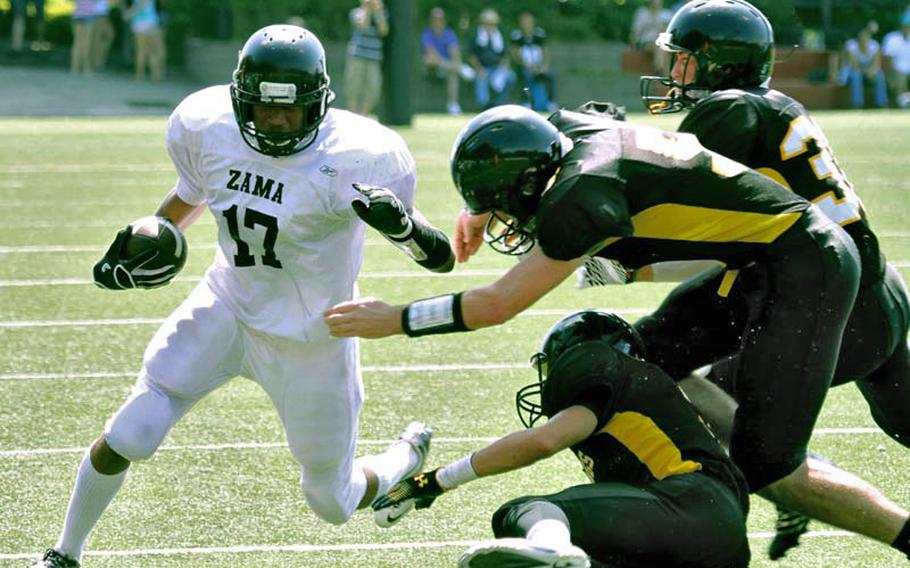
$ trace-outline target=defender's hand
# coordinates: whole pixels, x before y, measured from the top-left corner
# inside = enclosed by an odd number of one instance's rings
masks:
[[[401,320],[401,308],[387,304],[373,298],[363,298],[357,300],[341,303],[325,311],[323,316],[332,335],[336,337],[349,337],[380,338],[402,333]]]
[[[436,478],[439,468],[428,472],[424,472],[413,477],[402,481],[397,484],[383,496],[376,500],[372,505],[373,510],[378,510],[397,505],[408,500],[413,500],[415,509],[422,509],[429,508],[438,496],[445,491],[439,484]]]
[[[352,185],[360,195],[352,201],[352,206],[356,214],[366,223],[381,233],[393,239],[401,240],[409,236],[413,226],[409,215],[400,199],[390,189],[364,184],[356,183]]]
[[[454,242],[454,250],[457,262],[467,262],[470,256],[476,253],[484,242],[483,237],[486,225],[492,213],[477,215],[473,215],[466,210],[462,210],[456,219]]]
[[[151,284],[133,276],[133,272],[152,259],[159,253],[155,250],[147,250],[140,253],[131,258],[125,258],[126,241],[132,236],[132,226],[128,225],[118,232],[114,241],[110,246],[101,260],[96,263],[93,269],[94,282],[99,287],[111,290],[122,290],[136,288],[151,288],[163,285],[164,283]]]

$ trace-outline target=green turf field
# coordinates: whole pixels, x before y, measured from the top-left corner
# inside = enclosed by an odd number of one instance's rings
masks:
[[[155,326],[188,294],[214,254],[214,221],[204,216],[188,231],[190,258],[182,275],[168,287],[155,291],[105,292],[90,284],[91,268],[117,230],[136,217],[151,214],[175,179],[164,145],[165,119],[0,119],[0,381],[0,567],[20,566],[56,540],[81,454],[126,397]],[[476,482],[438,501],[430,511],[415,514],[395,528],[384,532],[363,512],[340,528],[319,521],[307,509],[298,486],[298,471],[283,444],[282,428],[266,396],[252,383],[239,378],[205,400],[175,428],[155,458],[137,466],[89,540],[85,566],[288,566],[425,567],[452,566],[467,542],[489,537],[489,516],[503,500],[523,494],[549,492],[585,480],[578,465],[568,453],[517,474]],[[536,378],[524,364],[557,316],[586,306],[606,306],[634,318],[655,306],[670,287],[651,283],[580,293],[569,282],[507,325],[466,335],[362,342],[367,398],[361,420],[361,453],[382,449],[411,418],[428,422],[437,433],[428,466],[441,465],[520,425],[511,404],[516,388]],[[910,114],[893,112],[816,114],[870,214],[888,258],[910,277],[910,179],[905,172],[910,142]],[[833,390],[818,425],[812,448],[875,483],[900,504],[910,505],[910,454],[878,432],[854,386]],[[396,303],[482,284],[510,266],[511,261],[486,250],[448,276],[425,273],[375,234],[370,234],[360,286],[362,293]],[[402,130],[420,166],[417,205],[436,224],[449,231],[460,205],[448,173],[450,145],[465,119],[420,116],[413,127]],[[777,567],[905,567],[907,560],[887,547],[814,523],[802,546]],[[755,566],[771,566],[763,554],[774,522],[770,507],[756,498],[749,524]],[[677,119],[659,120],[634,115],[630,118],[673,128]]]

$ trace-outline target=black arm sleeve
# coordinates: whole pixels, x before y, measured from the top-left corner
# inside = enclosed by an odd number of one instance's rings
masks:
[[[431,271],[442,273],[450,272],[454,268],[455,258],[450,243],[443,231],[434,227],[419,214],[415,212],[411,217],[413,229],[406,239],[390,239],[406,249],[408,243],[417,247],[423,254],[414,259],[419,265]]]

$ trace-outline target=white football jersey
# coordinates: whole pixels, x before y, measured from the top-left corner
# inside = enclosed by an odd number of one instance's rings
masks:
[[[330,336],[320,314],[330,306],[354,297],[355,282],[362,263],[366,225],[356,216],[350,204],[357,194],[351,184],[358,182],[387,187],[395,193],[409,210],[413,208],[416,181],[415,162],[401,136],[372,120],[343,110],[329,109],[312,146],[290,157],[270,157],[254,151],[244,142],[234,118],[228,85],[206,88],[187,97],[170,116],[167,138],[168,149],[179,176],[176,188],[178,197],[190,204],[206,203],[218,226],[218,249],[205,277],[211,287],[245,325],[262,332],[314,342]]]

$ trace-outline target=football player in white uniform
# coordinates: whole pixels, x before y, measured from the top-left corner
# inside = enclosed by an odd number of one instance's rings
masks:
[[[356,297],[356,279],[362,262],[366,225],[371,225],[425,267],[435,271],[450,271],[455,261],[447,238],[414,210],[415,163],[404,141],[394,132],[369,119],[329,107],[332,98],[322,45],[312,33],[297,26],[275,25],[256,31],[242,48],[232,84],[206,88],[187,97],[170,116],[166,143],[179,178],[156,212],[184,230],[208,207],[218,224],[218,246],[214,261],[197,287],[158,330],[145,352],[142,369],[130,398],[113,417],[82,460],[60,538],[34,566],[77,566],[88,534],[123,483],[130,463],[150,458],[174,424],[204,396],[240,374],[259,383],[268,394],[283,422],[290,451],[301,466],[301,482],[308,505],[319,517],[333,524],[344,523],[358,507],[367,506],[401,479],[421,471],[432,433],[422,423],[410,423],[399,440],[381,454],[354,459],[362,390],[357,340],[331,337],[321,316],[324,309]],[[124,269],[95,271],[97,284],[106,288],[142,287],[141,275],[112,283],[110,274],[132,268],[129,259],[122,259]],[[106,259],[120,250],[113,246]]]

